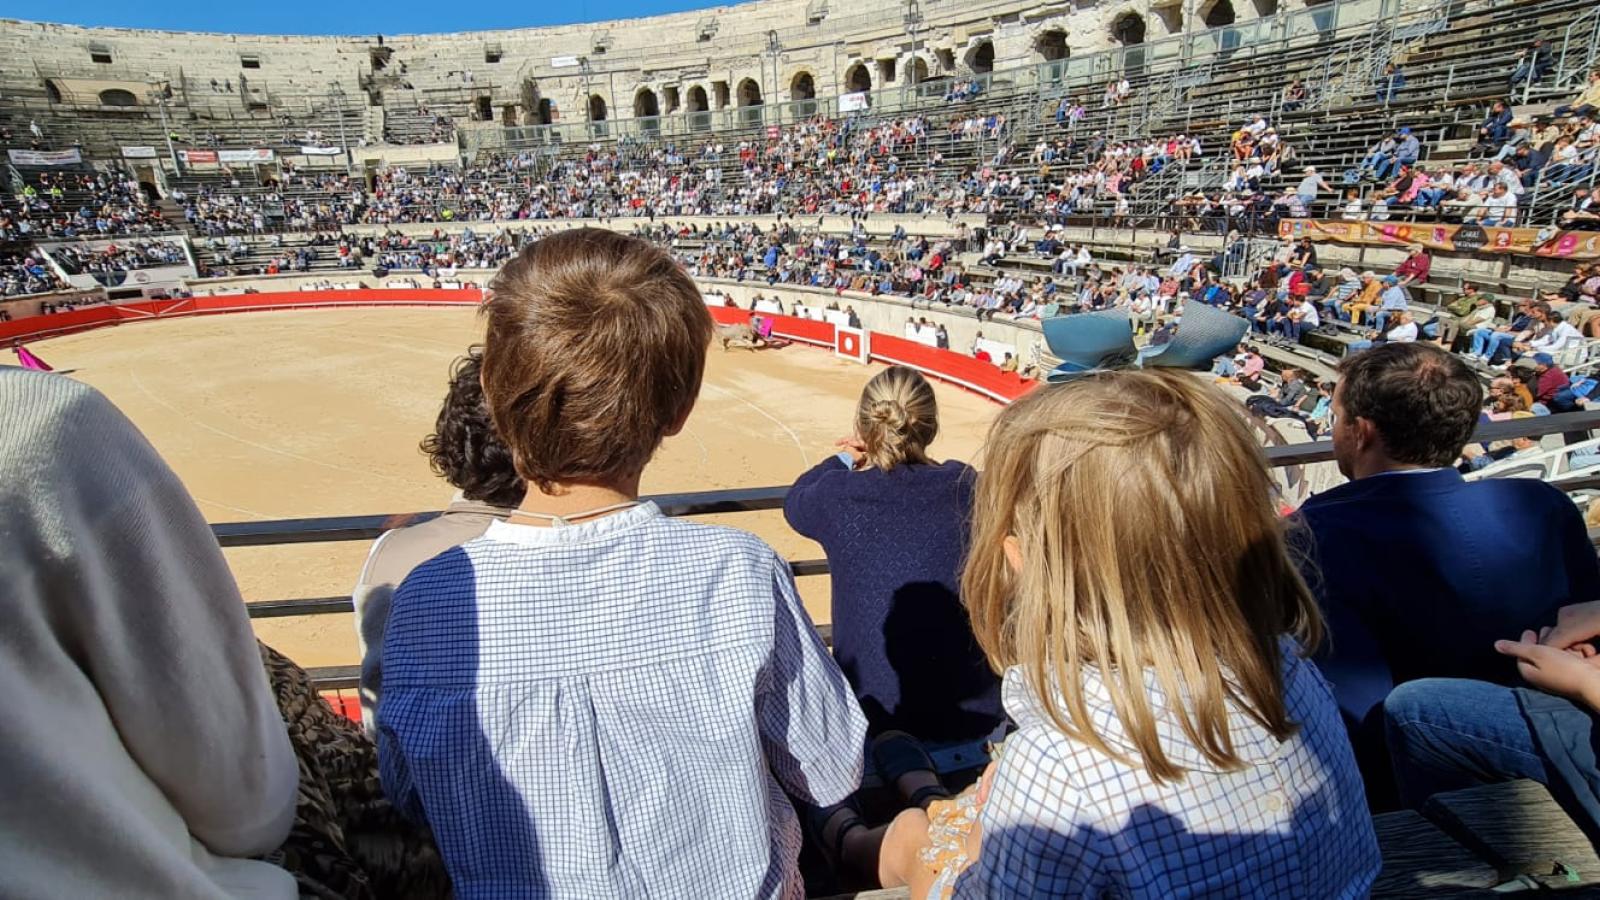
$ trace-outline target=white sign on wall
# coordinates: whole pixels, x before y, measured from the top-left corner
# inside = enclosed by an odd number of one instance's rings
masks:
[[[867,92],[862,91],[839,95],[838,108],[841,113],[848,112],[866,111],[870,106],[870,100]]]
[[[551,64],[552,68],[561,68],[576,67],[581,64],[578,56],[558,56],[551,58]]]

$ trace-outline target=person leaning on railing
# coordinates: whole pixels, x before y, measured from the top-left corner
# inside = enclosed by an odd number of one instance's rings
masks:
[[[481,536],[491,522],[506,519],[522,501],[527,488],[516,471],[509,451],[494,432],[480,383],[482,349],[476,345],[454,363],[451,380],[434,429],[420,444],[434,471],[458,490],[438,519],[387,531],[373,544],[352,594],[361,660],[360,697],[363,721],[370,734],[376,735],[375,716],[381,684],[382,643],[394,590],[416,566],[452,547]]]
[[[459,899],[513,896],[794,896],[801,891],[798,822],[787,794],[812,806],[838,803],[859,787],[866,719],[800,602],[788,564],[762,541],[744,532],[667,518],[638,492],[645,466],[664,438],[683,429],[699,392],[713,323],[699,289],[670,255],[638,238],[600,229],[573,229],[534,243],[497,275],[488,294],[481,382],[491,418],[529,490],[514,515],[414,569],[395,592],[384,640],[377,724],[384,791],[403,814],[432,828]]]

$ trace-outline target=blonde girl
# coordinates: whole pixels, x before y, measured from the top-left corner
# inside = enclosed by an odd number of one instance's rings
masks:
[[[884,885],[911,884],[913,896],[1089,896],[1162,897],[1191,895],[1347,897],[1365,895],[1381,865],[1361,780],[1330,689],[1306,655],[1322,636],[1321,614],[1286,554],[1263,456],[1234,405],[1191,373],[1130,370],[1034,391],[1005,410],[992,427],[976,496],[973,547],[961,581],[976,638],[1003,680],[1004,704],[1017,726],[988,776],[976,823],[959,853],[932,854],[925,813],[907,810],[891,826],[879,860]]]

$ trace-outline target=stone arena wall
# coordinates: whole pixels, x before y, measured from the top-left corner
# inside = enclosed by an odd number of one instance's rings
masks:
[[[382,91],[442,109],[476,109],[486,101],[495,123],[523,125],[584,121],[587,97],[600,97],[611,120],[647,113],[646,91],[662,116],[690,111],[703,95],[708,111],[735,107],[758,96],[768,103],[800,99],[805,76],[816,99],[832,98],[861,85],[862,71],[874,90],[925,78],[1016,68],[1122,45],[1135,36],[1151,43],[1215,21],[1218,4],[1230,4],[1232,21],[1242,24],[1279,11],[1276,0],[1065,2],[913,0],[848,4],[842,0],[761,0],[749,3],[647,18],[553,27],[431,35],[316,37],[217,34],[81,27],[0,19],[0,98],[82,107],[85,112],[105,113],[116,108],[99,102],[103,90],[125,88],[144,106],[151,84],[171,85],[174,105],[217,116],[312,106],[335,85],[351,98]],[[1285,0],[1302,10],[1306,0]]]

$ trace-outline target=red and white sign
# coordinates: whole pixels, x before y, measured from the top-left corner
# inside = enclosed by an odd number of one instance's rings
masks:
[[[868,334],[863,330],[840,326],[836,326],[834,337],[834,354],[839,357],[849,359],[863,364],[867,363],[870,357]]]
[[[178,153],[185,163],[216,163],[218,159],[217,151],[213,150],[183,150]]]

